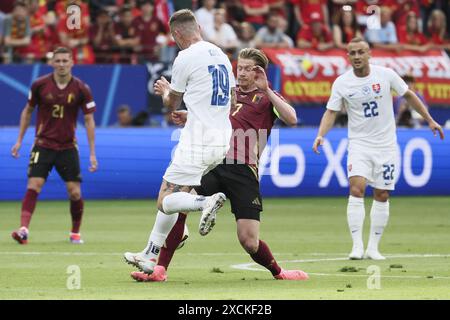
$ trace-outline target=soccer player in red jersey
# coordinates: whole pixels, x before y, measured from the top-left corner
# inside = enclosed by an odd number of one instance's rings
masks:
[[[236,91],[237,101],[236,106],[230,110],[230,120],[234,131],[230,144],[230,148],[223,164],[219,165],[202,178],[200,187],[194,188],[198,194],[209,195],[221,191],[230,199],[232,211],[236,218],[238,238],[242,246],[254,261],[268,269],[276,279],[285,280],[305,280],[309,278],[305,272],[298,270],[284,270],[278,265],[265,241],[259,240],[260,214],[262,210],[262,200],[259,188],[258,167],[258,160],[277,117],[287,124],[293,126],[297,121],[295,110],[280,96],[270,89],[265,72],[268,64],[268,59],[260,50],[252,48],[242,49],[238,58],[237,75],[239,86]],[[167,277],[166,271],[175,251],[182,240],[184,232],[186,215],[180,213],[177,221],[166,240],[165,246],[161,250],[157,265],[151,275],[147,275],[141,272],[134,272],[130,275],[137,281],[165,281]],[[173,114],[175,123],[184,124],[187,116],[186,112],[178,111]]]
[[[97,170],[97,162],[95,150],[95,123],[94,118],[95,104],[89,87],[79,79],[73,76],[71,72],[73,65],[72,51],[64,47],[55,49],[51,63],[54,69],[53,73],[41,77],[32,84],[27,103],[21,114],[19,135],[16,142],[11,151],[13,157],[18,158],[23,138],[30,123],[31,117],[36,105],[38,109],[35,140],[31,153],[28,171],[27,191],[22,202],[21,219],[21,227],[12,233],[12,237],[20,244],[26,244],[28,240],[28,230],[31,218],[35,208],[38,196],[51,170],[54,166],[61,178],[65,181],[70,201],[70,210],[72,218],[72,228],[69,239],[73,243],[83,243],[79,232],[83,213],[83,203],[80,186],[81,178],[78,152],[75,133],[79,109],[83,110],[90,151],[90,164],[89,171],[93,172]]]

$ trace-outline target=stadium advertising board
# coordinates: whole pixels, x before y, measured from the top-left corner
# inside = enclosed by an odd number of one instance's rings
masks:
[[[171,155],[178,140],[180,130],[166,129],[98,129],[96,137],[99,170],[95,173],[89,173],[88,147],[84,130],[80,128],[76,134],[79,142],[83,184],[83,194],[86,199],[127,199],[156,198],[163,174],[170,161]],[[278,197],[317,196],[347,196],[348,190],[346,152],[348,142],[346,129],[333,129],[328,135],[320,155],[314,154],[311,148],[317,129],[283,129],[272,131],[269,141],[260,158],[259,172],[263,196]],[[398,164],[394,175],[397,180],[395,195],[450,195],[450,144],[449,139],[442,141],[428,130],[415,130],[399,129],[398,134]],[[26,186],[26,174],[29,152],[33,139],[33,129],[28,130],[22,146],[21,158],[15,160],[10,155],[10,150],[17,136],[18,128],[5,128],[0,130],[0,200],[21,200]],[[67,199],[65,189],[56,172],[52,172],[39,199]],[[448,129],[445,135],[450,136]]]
[[[326,103],[330,95],[333,81],[350,67],[345,51],[336,49],[323,52],[314,50],[290,49],[264,49],[270,60],[281,67],[281,93],[290,101],[296,103],[308,102]],[[450,100],[450,60],[445,51],[431,50],[420,54],[408,51],[395,52],[373,49],[371,63],[391,68],[401,75],[411,73],[416,79],[416,87],[424,96],[429,105],[448,105]]]

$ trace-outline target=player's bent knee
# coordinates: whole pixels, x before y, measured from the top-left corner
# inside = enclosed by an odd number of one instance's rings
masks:
[[[79,186],[73,185],[68,185],[67,188],[67,192],[70,200],[75,201],[79,201],[77,200],[81,199],[81,190]]]
[[[360,186],[351,186],[350,189],[350,195],[355,196],[353,197],[363,198],[364,196],[364,189],[359,187]]]
[[[239,239],[242,246],[248,254],[255,254],[258,250],[258,242],[256,239],[252,238],[241,238]]]
[[[77,200],[81,199],[81,194],[80,190],[76,190],[72,191],[69,191],[69,196],[70,200],[75,201],[79,201]]]
[[[374,192],[374,199],[379,202],[385,202],[389,200],[389,192],[385,190],[381,191],[378,191]]]
[[[40,193],[42,189],[45,182],[46,181],[33,180],[29,180],[27,184],[27,189],[30,189],[36,191],[34,192]]]
[[[163,201],[164,203],[163,199],[164,201],[165,197],[160,197],[162,196],[158,197],[157,204],[157,206],[158,210],[164,213],[165,213],[164,208]]]

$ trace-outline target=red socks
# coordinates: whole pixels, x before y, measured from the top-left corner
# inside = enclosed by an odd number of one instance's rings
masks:
[[[21,227],[25,227],[28,229],[32,215],[35,209],[37,200],[38,194],[35,190],[29,189],[27,189],[25,196],[22,202],[21,217]]]
[[[278,275],[281,271],[281,269],[275,260],[269,248],[265,242],[261,240],[260,239],[259,244],[258,250],[255,254],[250,254],[251,258],[257,263],[263,266],[269,270],[272,274],[273,276]]]
[[[161,249],[158,260],[158,265],[163,267],[167,270],[175,251],[181,240],[183,236],[186,217],[187,214],[179,213],[176,223],[170,232],[166,239],[165,245]]]
[[[165,246],[162,247],[159,255],[158,264],[160,266],[162,266],[167,270],[176,249],[183,235],[186,215],[180,212],[178,219],[176,223],[170,232],[166,240]],[[271,272],[273,276],[280,274],[281,270],[280,266],[276,262],[268,246],[264,241],[260,240],[258,250],[256,253],[250,255],[253,260],[257,263],[265,267]]]
[[[21,227],[26,227],[28,230],[31,218],[35,209],[38,195],[36,191],[31,189],[27,189],[25,196],[22,202],[21,219]],[[70,210],[72,218],[72,233],[79,233],[83,212],[84,203],[82,199],[75,201],[70,201]]]
[[[75,201],[71,200],[70,203],[70,211],[72,219],[72,233],[79,233],[81,223],[82,219],[84,204],[83,200],[80,198],[81,199]]]

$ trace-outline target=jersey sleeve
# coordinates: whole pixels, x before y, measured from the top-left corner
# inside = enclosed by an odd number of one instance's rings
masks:
[[[339,80],[336,80],[333,84],[332,86],[331,95],[326,106],[327,109],[335,111],[341,111],[344,100],[343,102],[343,97],[340,91],[340,85]]]
[[[271,104],[272,110],[276,117],[279,118],[280,116],[279,117],[279,112],[278,112],[273,104]],[[273,90],[274,94],[276,95],[285,102],[287,102],[285,98],[279,93],[277,91]]]
[[[177,92],[181,93],[185,92],[189,75],[189,68],[187,64],[185,64],[185,60],[182,57],[178,56],[175,60],[173,64],[171,81],[170,85],[170,89]]]
[[[94,113],[96,109],[96,105],[94,100],[93,99],[91,91],[88,85],[83,83],[82,83],[80,88],[83,98],[81,106],[82,109],[84,114]]]
[[[386,69],[388,70],[387,74],[389,75],[389,79],[391,87],[391,88],[395,90],[398,95],[402,96],[409,90],[408,86],[405,82],[396,72],[391,69]]]
[[[230,80],[229,78],[230,84],[230,88],[236,88],[236,82],[232,67],[230,64]]]
[[[31,87],[28,96],[28,100],[27,102],[30,107],[34,108],[39,102],[39,86],[38,82],[34,82]]]

